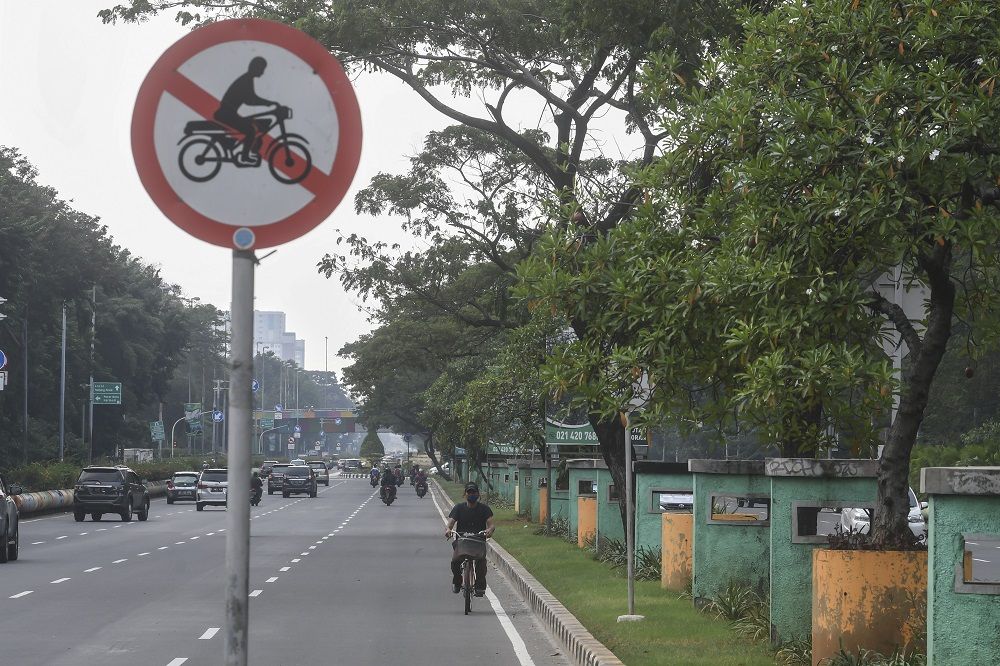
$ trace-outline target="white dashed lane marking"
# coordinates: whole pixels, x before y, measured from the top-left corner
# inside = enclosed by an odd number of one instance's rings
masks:
[[[88,573],[97,571],[101,569],[103,567],[98,566],[97,567],[93,567],[84,571],[84,573]]]
[[[8,598],[13,599],[15,599],[23,597],[28,595],[32,593],[34,591],[30,590],[27,590],[14,595],[12,595]]]
[[[213,627],[209,627],[199,638],[199,640],[209,640],[215,636],[221,628]]]
[[[248,596],[251,597],[255,597],[259,596],[262,592],[263,590],[258,589],[250,592]]]
[[[64,577],[51,581],[50,580],[50,584],[58,584],[72,579],[68,577]]]
[[[281,572],[285,572],[289,571],[291,567],[285,566],[287,567],[282,567],[278,570]]]
[[[271,577],[266,580],[267,583],[272,583],[277,581],[278,579],[278,577],[274,576],[276,577]]]

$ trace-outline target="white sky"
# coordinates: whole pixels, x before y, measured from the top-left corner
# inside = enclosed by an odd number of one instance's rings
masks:
[[[101,218],[117,242],[145,260],[161,267],[165,280],[182,286],[185,294],[230,309],[230,252],[188,236],[163,216],[148,197],[136,174],[130,148],[129,131],[136,92],[149,68],[168,46],[188,32],[167,15],[145,24],[104,26],[96,17],[97,10],[113,5],[116,0],[0,0],[0,144],[16,147],[39,169],[39,181],[56,189],[79,210]],[[353,214],[353,195],[380,171],[400,172],[406,165],[406,157],[418,151],[427,132],[449,124],[402,84],[387,76],[365,75],[355,83],[365,132],[362,159],[350,193],[328,221],[300,239],[279,247],[257,270],[256,309],[285,311],[289,328],[306,341],[306,369],[324,369],[324,335],[329,337],[329,368],[339,370],[347,363],[335,355],[339,348],[370,328],[353,295],[345,294],[336,279],[326,280],[314,267],[326,251],[335,251],[336,230],[405,242],[397,223]]]
[[[140,25],[103,25],[95,15],[118,0],[0,0],[0,144],[16,147],[39,169],[39,182],[53,187],[77,209],[102,219],[117,242],[145,260],[161,267],[165,281],[179,284],[187,295],[229,310],[231,251],[192,238],[164,217],[148,197],[134,170],[129,134],[135,95],[147,72],[164,50],[188,32],[174,21],[172,12]],[[356,296],[344,292],[336,278],[326,280],[314,267],[326,252],[336,252],[337,230],[408,245],[414,242],[399,229],[398,221],[356,215],[353,210],[353,196],[380,171],[396,173],[406,170],[408,157],[418,152],[427,133],[451,124],[402,83],[387,75],[363,74],[354,82],[365,130],[361,161],[350,191],[332,217],[305,236],[281,247],[261,264],[256,275],[256,309],[285,311],[288,328],[306,341],[306,369],[324,369],[324,336],[329,336],[329,367],[339,371],[347,362],[335,355],[342,345],[370,329]],[[637,138],[622,135],[620,117],[595,118],[592,136],[596,148],[614,157],[636,150]],[[507,105],[527,125],[536,126],[541,118],[537,104],[513,94]],[[464,110],[478,114],[483,111],[479,99],[450,101]]]

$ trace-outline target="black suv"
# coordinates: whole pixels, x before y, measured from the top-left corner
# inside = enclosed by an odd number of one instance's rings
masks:
[[[94,521],[99,521],[104,513],[117,513],[125,523],[130,521],[134,510],[141,522],[148,519],[150,501],[148,491],[134,471],[124,466],[106,467],[92,466],[84,469],[76,482],[73,503],[74,519],[81,523],[89,513]]]
[[[268,495],[272,494],[276,491],[282,491],[285,472],[292,465],[279,463],[272,466],[267,479],[267,489]]]
[[[287,468],[284,473],[282,492],[283,497],[287,498],[292,494],[297,494],[306,493],[313,498],[317,497],[317,482],[315,474],[311,467],[303,465],[294,465]]]

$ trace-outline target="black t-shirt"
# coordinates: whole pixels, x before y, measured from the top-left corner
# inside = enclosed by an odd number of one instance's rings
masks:
[[[449,519],[454,519],[457,521],[455,531],[466,533],[477,533],[487,529],[487,520],[493,516],[493,513],[489,506],[478,501],[474,506],[470,507],[467,502],[462,502],[454,506],[449,515]]]

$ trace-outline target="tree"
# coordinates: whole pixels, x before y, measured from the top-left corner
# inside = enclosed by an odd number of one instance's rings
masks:
[[[665,99],[664,125],[676,146],[638,182],[649,194],[638,221],[609,238],[615,253],[597,243],[590,253],[565,252],[565,238],[550,240],[542,250],[556,252],[558,278],[544,278],[540,261],[529,276],[539,294],[581,307],[576,293],[585,288],[602,292],[611,310],[600,321],[627,331],[604,365],[593,362],[594,349],[583,343],[568,351],[554,378],[569,384],[590,370],[600,373],[606,395],[631,391],[635,373],[647,372],[655,385],[651,406],[665,413],[691,400],[692,392],[720,418],[725,413],[763,416],[775,409],[769,436],[783,446],[810,453],[822,445],[826,424],[863,444],[873,437],[864,420],[885,411],[894,386],[879,338],[897,336],[910,351],[899,385],[899,410],[889,430],[880,464],[873,541],[881,547],[901,542],[907,533],[907,481],[911,454],[927,405],[929,392],[958,318],[978,332],[979,343],[995,343],[1000,164],[996,142],[1000,112],[993,88],[1000,71],[995,57],[1000,20],[988,3],[958,2],[931,7],[921,2],[873,1],[859,4],[822,0],[781,5],[766,15],[745,15],[745,43],[709,60],[690,86],[689,98],[682,108]],[[915,323],[872,285],[899,267],[903,276],[928,288],[927,317]],[[675,79],[668,62],[655,70],[651,87]]]
[[[411,2],[380,0],[366,4],[337,5],[332,11],[295,0],[262,0],[235,4],[222,0],[134,0],[99,13],[103,21],[138,21],[156,13],[179,8],[178,19],[193,26],[220,18],[252,16],[288,22],[312,34],[353,71],[378,70],[396,77],[442,114],[512,152],[540,176],[539,194],[549,211],[546,223],[577,224],[586,243],[603,236],[632,215],[642,191],[632,185],[628,168],[650,164],[667,135],[653,131],[649,121],[652,110],[641,93],[641,73],[653,51],[667,52],[680,81],[688,80],[704,54],[713,52],[720,37],[736,29],[733,9],[744,4],[738,1],[702,0],[695,2],[637,0],[613,3],[573,0],[519,0],[502,3],[479,0]],[[616,485],[624,487],[624,430],[618,417],[608,418],[595,409],[591,419]],[[592,125],[608,114],[618,115],[618,127],[635,133],[639,146],[632,158],[611,162],[603,158]],[[550,130],[544,134],[520,131],[505,104],[514,97],[535,105]],[[579,338],[605,335],[577,311],[567,318]],[[447,100],[440,92],[446,85],[456,97],[481,93],[482,107],[479,113],[467,111],[467,105]]]
[[[369,428],[365,438],[362,442],[359,454],[360,457],[372,461],[380,460],[385,454],[384,446],[378,435],[377,431],[373,428]]]

